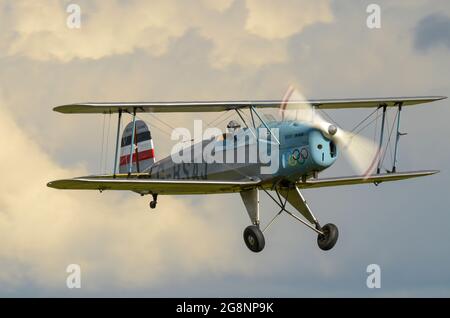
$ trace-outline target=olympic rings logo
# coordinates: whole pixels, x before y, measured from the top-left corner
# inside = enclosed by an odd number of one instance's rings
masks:
[[[303,149],[294,149],[288,158],[288,164],[291,166],[299,165],[303,165],[306,161],[308,158],[309,154],[307,149],[305,148],[301,148]]]

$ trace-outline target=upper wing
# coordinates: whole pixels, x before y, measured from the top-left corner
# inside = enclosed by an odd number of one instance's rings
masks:
[[[186,180],[154,179],[125,178],[121,177],[115,178],[111,176],[88,176],[79,178],[58,180],[50,182],[46,186],[58,189],[91,190],[128,190],[144,194],[152,193],[163,194],[203,194],[226,193],[239,192],[259,185],[260,180],[240,180],[236,181],[216,180]]]
[[[343,177],[320,179],[312,179],[305,182],[301,182],[297,183],[297,187],[306,189],[311,188],[328,187],[337,186],[350,185],[370,183],[379,183],[384,182],[401,180],[418,177],[430,175],[440,172],[437,170],[426,170],[424,171],[405,172],[395,173],[390,173],[374,175],[366,177],[364,176],[355,176]]]
[[[124,102],[102,103],[79,103],[54,107],[54,111],[67,114],[80,113],[116,113],[120,111],[131,113],[135,111],[139,113],[144,112],[216,112],[242,108],[247,108],[251,106],[258,108],[279,108],[283,101],[281,100],[270,100],[264,101],[261,100],[257,101],[207,101],[185,102]],[[400,97],[349,99],[298,100],[291,100],[286,103],[291,104],[311,104],[316,107],[322,109],[363,108],[371,108],[384,106],[389,107],[397,106],[400,102],[404,106],[408,106],[431,102],[447,98],[443,96],[422,96],[420,97]]]

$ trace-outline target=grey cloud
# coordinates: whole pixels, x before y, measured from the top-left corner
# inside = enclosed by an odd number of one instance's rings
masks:
[[[443,46],[450,49],[450,17],[439,13],[435,13],[427,16],[419,21],[415,29],[414,40],[414,46],[416,50],[421,51],[427,51],[432,48],[437,47],[441,47]]]

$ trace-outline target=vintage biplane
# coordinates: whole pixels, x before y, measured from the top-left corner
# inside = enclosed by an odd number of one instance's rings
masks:
[[[396,165],[398,138],[403,134],[399,131],[401,110],[406,107],[447,98],[442,96],[307,100],[299,97],[291,89],[282,100],[258,101],[147,102],[80,103],[55,107],[54,111],[65,114],[118,114],[117,132],[113,172],[108,175],[94,175],[49,182],[47,186],[58,189],[104,190],[124,190],[152,196],[150,207],[155,209],[159,195],[181,195],[231,193],[239,192],[252,223],[244,232],[244,241],[252,252],[261,252],[266,244],[263,233],[283,211],[316,232],[318,245],[323,250],[329,250],[335,245],[338,238],[338,228],[332,224],[320,225],[303,196],[302,189],[362,184],[379,184],[384,182],[401,180],[435,174],[437,170],[398,172]],[[176,163],[171,155],[156,162],[153,142],[149,128],[145,122],[136,118],[137,113],[223,112],[234,111],[244,127],[234,120],[229,123],[227,133],[201,142],[212,142],[214,155],[227,149],[248,148],[253,141],[235,142],[239,134],[250,131],[257,141],[265,139],[268,143],[277,145],[279,150],[277,154],[279,165],[275,172],[268,174],[261,173],[261,162],[221,162],[201,161]],[[378,142],[370,141],[354,132],[348,132],[321,117],[320,110],[371,108],[381,117],[381,130]],[[383,152],[383,141],[387,108],[396,110],[396,129],[393,167],[382,172],[380,164]],[[345,152],[358,171],[358,175],[329,178],[319,178],[318,173],[331,166],[336,160],[340,151]],[[260,228],[259,191],[264,192],[281,208],[264,229]],[[132,120],[125,128],[120,139],[122,115],[127,113],[132,116]],[[276,121],[273,116],[265,116],[264,110],[278,109],[282,118]],[[287,202],[301,214],[296,214],[288,210]],[[190,144],[186,147],[190,152],[197,144]],[[266,128],[265,133],[260,132],[258,128]]]

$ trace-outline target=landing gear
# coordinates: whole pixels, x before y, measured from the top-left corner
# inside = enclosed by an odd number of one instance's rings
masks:
[[[325,251],[333,248],[337,241],[339,233],[338,232],[338,228],[333,224],[329,223],[322,227],[321,230],[324,233],[318,235],[317,241],[319,248]]]
[[[322,227],[312,212],[302,194],[296,185],[274,188],[277,197],[272,196],[266,189],[262,189],[280,208],[279,212],[271,220],[262,230],[260,229],[259,210],[259,193],[257,188],[241,191],[240,194],[251,221],[253,225],[247,227],[244,231],[243,235],[246,246],[252,251],[256,253],[260,252],[264,249],[265,241],[263,233],[271,226],[278,217],[284,212],[312,230],[318,234],[317,241],[320,249],[326,251],[332,249],[335,245],[338,239],[338,228],[333,224],[329,223]],[[302,218],[287,210],[286,205],[288,202],[301,214]]]
[[[149,205],[151,209],[155,209],[157,204],[157,197],[158,195],[156,194],[151,195],[153,196],[153,200],[151,201]]]
[[[253,225],[247,227],[244,231],[243,235],[246,246],[252,251],[256,253],[261,252],[264,248],[265,244],[265,240],[262,232],[259,227],[259,191],[256,188],[240,192],[241,197],[247,210],[248,214]]]
[[[317,243],[318,241],[319,248],[325,251],[332,249],[335,245],[338,239],[338,228],[333,224],[327,224],[323,227],[321,226],[309,207],[305,199],[301,193],[298,187],[294,185],[289,187],[280,187],[274,190],[276,194],[276,197],[272,196],[267,190],[263,189],[263,190],[280,208],[279,212],[277,213],[262,231],[261,234],[266,231],[283,212],[292,217],[318,234]],[[303,217],[302,218],[287,210],[286,205],[288,201]],[[245,236],[245,231],[244,234],[244,238],[248,247],[253,250],[249,245]],[[259,225],[259,219],[257,219],[258,223]]]
[[[253,225],[247,227],[244,231],[243,235],[246,246],[252,251],[256,253],[260,252],[264,249],[265,243],[265,241],[264,236],[262,232],[259,228],[259,226]]]

